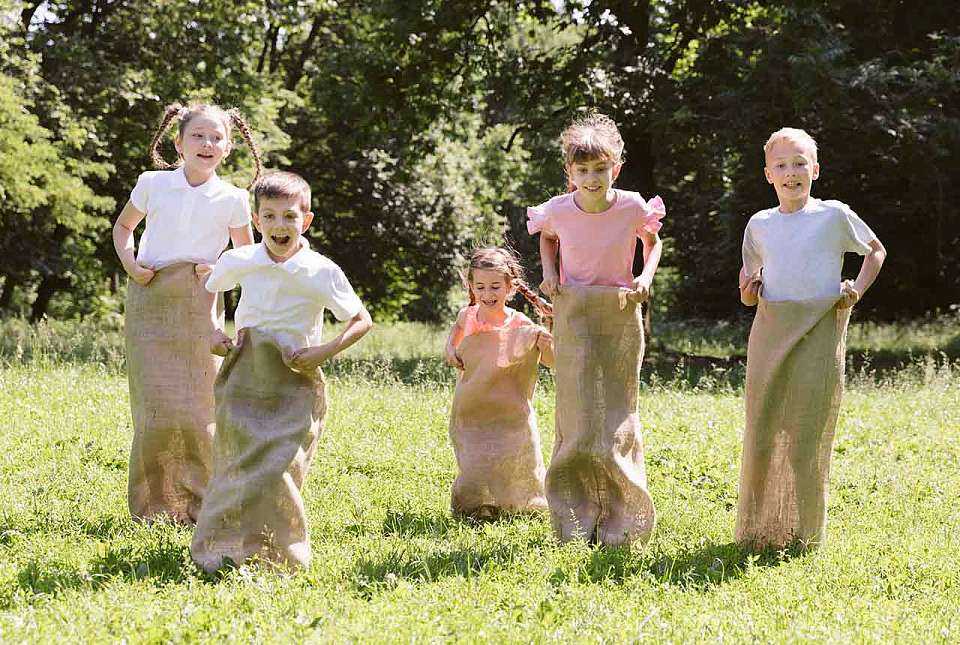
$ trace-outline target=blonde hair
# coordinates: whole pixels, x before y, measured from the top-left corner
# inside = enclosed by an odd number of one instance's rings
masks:
[[[568,166],[574,163],[599,159],[608,160],[616,164],[624,163],[624,142],[616,124],[609,116],[593,112],[575,120],[561,133],[560,139],[564,165]]]
[[[549,316],[548,304],[524,281],[523,269],[518,256],[512,249],[501,247],[487,247],[474,249],[469,255],[467,271],[462,276],[469,294],[469,305],[476,305],[476,299],[470,284],[473,280],[473,270],[487,270],[501,272],[510,282],[510,298],[514,292],[518,292],[533,306],[541,320]]]
[[[260,178],[262,171],[262,160],[259,150],[254,142],[251,130],[243,117],[238,110],[234,109],[225,110],[218,106],[211,104],[192,104],[188,106],[184,106],[178,103],[172,103],[165,108],[164,113],[150,146],[150,156],[156,166],[161,169],[178,168],[183,162],[182,158],[172,164],[163,159],[159,149],[164,135],[174,120],[178,120],[178,137],[183,136],[187,126],[192,119],[202,114],[210,115],[220,120],[224,126],[227,138],[231,138],[233,127],[237,128],[251,152],[255,163],[255,176],[247,186],[248,190]]]
[[[253,189],[256,210],[259,210],[261,200],[294,197],[300,197],[300,205],[304,213],[311,212],[311,188],[304,178],[294,172],[276,171],[265,175],[254,184]]]
[[[809,149],[812,154],[812,159],[815,164],[817,161],[817,144],[813,137],[803,129],[788,127],[783,127],[772,133],[766,142],[763,147],[765,160],[774,145],[780,141],[785,140],[794,142]]]

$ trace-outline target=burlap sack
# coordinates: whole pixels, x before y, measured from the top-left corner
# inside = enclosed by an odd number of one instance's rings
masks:
[[[563,286],[554,301],[554,330],[556,350],[556,436],[553,455],[546,477],[546,490],[554,529],[562,541],[578,538],[614,545],[647,540],[655,527],[655,509],[646,485],[642,436],[637,406],[639,371],[644,348],[640,307],[626,300],[627,290],[600,286],[575,287]]]
[[[539,327],[528,325],[523,327],[483,332],[466,337],[457,349],[465,367],[458,379],[452,406],[449,434],[457,458],[459,473],[453,485],[450,507],[454,513],[468,515],[493,515],[500,511],[516,512],[546,510],[547,504],[544,494],[544,466],[534,410],[531,401],[536,383],[540,353],[536,345]]]
[[[134,433],[129,469],[128,502],[131,515],[136,519],[149,520],[161,515],[186,524],[196,520],[210,473],[213,435],[215,427],[213,384],[222,359],[209,353],[211,333],[223,324],[223,298],[206,291],[195,273],[195,264],[179,263],[157,271],[146,288],[130,281],[127,289],[125,319],[127,366]]]
[[[767,546],[782,547],[795,542],[811,545],[821,543],[825,537],[828,481],[832,446],[843,388],[846,332],[851,309],[836,308],[837,298],[795,302],[760,300],[749,338],[746,384],[746,420],[735,536],[737,541],[759,547]]]
[[[302,374],[291,370],[286,364],[295,349],[287,339],[256,328],[244,330],[241,347],[231,351],[217,377],[216,390],[217,435],[215,439],[214,474],[206,493],[191,545],[191,553],[195,562],[209,573],[219,569],[227,557],[238,565],[255,555],[264,563],[294,568],[309,565],[311,553],[306,517],[301,489],[321,431],[326,410],[325,380],[319,368],[312,374]]]

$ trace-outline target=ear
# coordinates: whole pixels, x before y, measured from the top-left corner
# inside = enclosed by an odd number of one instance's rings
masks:
[[[774,180],[768,167],[764,166],[764,174],[769,184],[773,184]]]
[[[314,216],[314,212],[308,212],[304,214],[304,219],[302,228],[301,233],[305,232],[308,228],[312,222]]]
[[[177,135],[174,140],[175,149],[180,157],[184,156],[183,155],[182,150],[182,140],[180,135]]]
[[[226,159],[232,151],[234,146],[233,145],[233,141],[228,138],[225,149],[223,157],[223,159]]]
[[[623,164],[621,163],[617,163],[613,165],[612,173],[612,177],[615,181],[617,179],[620,173],[623,166]]]
[[[256,210],[252,212],[252,217],[253,223],[255,228],[262,233],[261,229],[260,228],[260,221],[259,214]]]
[[[818,179],[820,171],[820,167],[819,163],[814,163],[813,166],[812,175],[812,179],[814,180]]]

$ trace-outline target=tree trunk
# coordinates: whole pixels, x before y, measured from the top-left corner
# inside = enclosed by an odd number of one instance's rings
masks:
[[[37,322],[45,315],[50,301],[57,291],[62,290],[70,285],[70,280],[59,275],[45,275],[38,286],[37,295],[32,305],[30,318],[32,322]]]

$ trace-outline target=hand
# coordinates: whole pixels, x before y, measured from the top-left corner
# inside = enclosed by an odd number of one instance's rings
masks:
[[[456,353],[456,348],[451,345],[447,345],[446,350],[446,363],[450,366],[461,370],[465,370],[461,357]]]
[[[634,293],[629,295],[628,299],[638,304],[647,301],[649,297],[650,287],[650,280],[642,276],[638,276],[633,281],[633,285]]]
[[[153,279],[155,272],[150,269],[135,263],[133,272],[129,273],[131,279],[139,285],[141,286],[145,286]]]
[[[219,356],[226,356],[230,350],[237,348],[240,345],[235,345],[232,339],[221,330],[217,328],[211,336],[211,345],[210,352]]]
[[[860,293],[856,290],[852,281],[846,280],[841,283],[841,295],[837,305],[838,308],[843,309],[850,308],[860,300]]]
[[[289,366],[293,369],[300,372],[311,372],[317,368],[324,362],[333,356],[327,344],[317,346],[307,347],[299,350],[293,354],[290,360]]]
[[[536,344],[541,353],[550,351],[553,346],[553,337],[551,333],[545,329],[541,329],[538,334]]]
[[[213,266],[209,264],[196,264],[195,267],[195,273],[197,277],[201,282],[205,282],[207,278],[212,271],[213,270]]]
[[[542,281],[539,287],[540,291],[551,297],[555,297],[559,283],[558,276],[545,273]]]
[[[749,283],[745,289],[745,294],[750,296],[753,299],[758,299],[760,291],[762,285],[762,281],[758,278]]]

